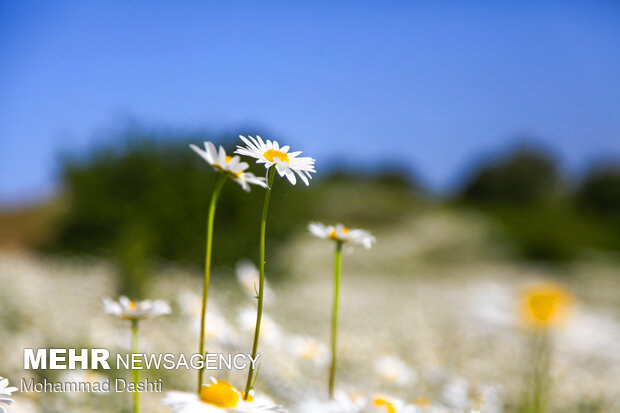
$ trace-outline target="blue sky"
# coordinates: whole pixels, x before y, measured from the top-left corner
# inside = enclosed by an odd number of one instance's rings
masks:
[[[620,155],[620,2],[586,1],[486,2],[482,1],[270,2],[114,1],[0,2],[0,124],[1,154],[0,206],[45,197],[56,190],[57,154],[63,150],[82,151],[108,138],[101,132],[130,117],[152,127],[193,128],[234,131],[242,125],[257,125],[318,160],[316,164],[374,165],[391,161],[412,165],[428,186],[438,189],[450,188],[476,157],[504,148],[518,136],[530,134],[555,150],[568,170],[577,171],[596,158]]]

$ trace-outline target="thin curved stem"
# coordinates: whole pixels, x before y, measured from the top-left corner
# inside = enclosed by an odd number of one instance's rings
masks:
[[[226,176],[223,173],[217,182],[212,195],[208,212],[206,244],[205,265],[204,283],[203,290],[201,316],[199,354],[204,355],[205,353],[204,347],[205,341],[205,329],[207,302],[210,280],[211,266],[212,244],[214,219],[217,201],[222,188],[226,180]],[[202,387],[204,369],[198,369],[198,386],[197,390],[199,394]]]
[[[332,317],[331,344],[331,350],[332,356],[329,374],[329,397],[331,401],[334,397],[334,391],[337,356],[337,341],[338,319],[339,296],[341,273],[342,242],[338,241],[336,245],[334,264],[334,297]]]
[[[265,240],[267,216],[271,192],[275,174],[275,166],[273,166],[269,173],[268,182],[268,186],[265,192],[265,197],[261,221],[260,236],[260,244],[259,285],[257,313],[257,317],[252,352],[252,360],[256,360],[262,315],[263,303],[264,278],[265,256]],[[246,385],[243,398],[247,400],[251,389],[255,381],[253,376],[254,374],[254,365],[250,364]]]
[[[550,378],[549,377],[549,370],[551,351],[548,331],[543,331],[538,333],[538,337],[536,337],[536,344],[533,380],[533,389],[532,412],[537,413],[545,413],[548,411],[549,391]]]
[[[132,342],[132,354],[137,354],[138,350],[138,320],[131,320]],[[139,413],[140,409],[140,392],[136,391],[133,394],[133,413]],[[134,386],[137,386],[140,379],[140,369],[133,369],[132,372],[133,376]]]

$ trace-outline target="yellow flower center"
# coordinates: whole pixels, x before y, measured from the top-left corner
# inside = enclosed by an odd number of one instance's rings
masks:
[[[558,287],[540,287],[527,292],[525,296],[525,318],[531,322],[538,325],[545,326],[559,322],[567,305],[570,300],[569,294]]]
[[[319,351],[320,348],[319,343],[313,342],[309,342],[311,343],[306,343],[301,353],[302,358],[306,359],[311,360],[315,359],[318,355]]]
[[[337,241],[341,239],[339,238],[335,228],[334,228],[329,235],[329,239]],[[344,226],[343,227],[342,231],[345,236],[349,231],[348,227]]]
[[[537,320],[542,322],[550,320],[552,318],[556,305],[557,305],[558,297],[552,294],[537,294],[530,297],[530,310],[533,317]]]
[[[130,301],[129,306],[129,307],[131,311],[135,311],[136,309],[136,303],[134,301]]]
[[[223,165],[217,164],[213,164],[212,166],[220,171],[224,173],[230,174],[233,178],[239,178],[242,176],[243,172],[244,171],[234,172],[229,169],[226,169]],[[226,156],[225,158],[225,162],[229,164],[232,159],[232,156]]]
[[[381,397],[377,397],[373,398],[372,403],[376,406],[380,407],[384,407],[386,413],[396,413],[396,409],[393,403],[385,398]]]
[[[428,406],[430,405],[430,401],[428,398],[424,397],[419,397],[414,400],[414,405],[419,406]]]
[[[278,150],[270,149],[263,154],[263,156],[270,162],[275,162],[274,158],[278,158],[281,162],[285,162],[289,163],[290,161],[288,156],[287,153],[282,152]]]
[[[227,382],[218,380],[214,383],[210,383],[202,386],[199,397],[202,402],[214,405],[215,406],[223,408],[232,408],[236,407],[241,397],[241,393],[230,384]]]

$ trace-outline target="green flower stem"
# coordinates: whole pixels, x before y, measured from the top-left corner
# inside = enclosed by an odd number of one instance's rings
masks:
[[[541,331],[536,338],[536,349],[533,379],[533,390],[532,407],[531,411],[537,413],[544,413],[548,412],[549,393],[549,387],[550,381],[549,372],[551,353],[550,339],[548,331]]]
[[[337,353],[337,340],[338,318],[339,296],[341,273],[342,247],[342,242],[337,240],[336,247],[334,265],[334,297],[332,318],[331,347],[332,356],[329,377],[329,397],[331,401],[334,396],[334,390],[336,369]]]
[[[525,389],[522,398],[519,413],[547,413],[549,410],[549,400],[550,382],[549,371],[551,362],[552,344],[549,332],[544,330],[534,332],[531,338],[531,369],[528,373],[526,378]]]
[[[214,219],[217,201],[222,188],[226,179],[226,175],[223,173],[217,182],[211,198],[208,214],[207,227],[206,248],[204,281],[202,301],[201,320],[200,335],[199,354],[205,355],[205,351],[204,347],[205,343],[205,327],[208,292],[210,282],[211,264],[213,229]],[[198,385],[197,392],[200,393],[202,386],[204,369],[198,369]]]
[[[134,319],[135,320],[131,320],[132,344],[132,354],[138,354],[138,325],[139,321]],[[133,413],[139,413],[140,409],[140,392],[133,392]],[[140,369],[133,369],[132,372],[134,384],[137,385],[140,379]]]
[[[266,190],[261,222],[260,237],[260,252],[259,275],[260,275],[259,284],[257,315],[252,353],[252,359],[255,359],[257,353],[260,330],[263,305],[264,276],[265,258],[265,240],[267,216],[271,192],[276,170],[275,166],[272,166],[269,172],[268,182],[268,186]],[[254,366],[250,364],[247,381],[244,393],[244,400],[248,399],[249,393],[255,381],[253,376],[254,374]]]

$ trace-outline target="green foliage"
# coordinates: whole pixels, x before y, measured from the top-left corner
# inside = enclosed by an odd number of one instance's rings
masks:
[[[466,184],[459,198],[461,202],[481,209],[495,219],[516,248],[520,257],[534,260],[560,262],[574,259],[586,250],[615,251],[620,250],[620,234],[618,230],[620,203],[620,174],[614,169],[597,170],[587,178],[574,196],[561,185],[563,180],[553,159],[543,152],[532,149],[518,149],[507,156],[481,166]]]
[[[612,164],[594,168],[588,173],[576,194],[578,204],[586,211],[595,214],[620,218],[620,166]]]
[[[520,257],[540,261],[561,262],[574,259],[581,253],[587,250],[612,251],[620,249],[620,240],[614,228],[580,213],[573,208],[569,200],[564,200],[553,203],[524,206],[502,206],[486,207],[485,211],[496,219],[515,246]]]
[[[556,193],[560,184],[560,178],[554,160],[543,152],[533,148],[520,148],[508,156],[481,166],[464,188],[462,196],[465,200],[477,203],[497,203],[526,204],[541,201]]]

